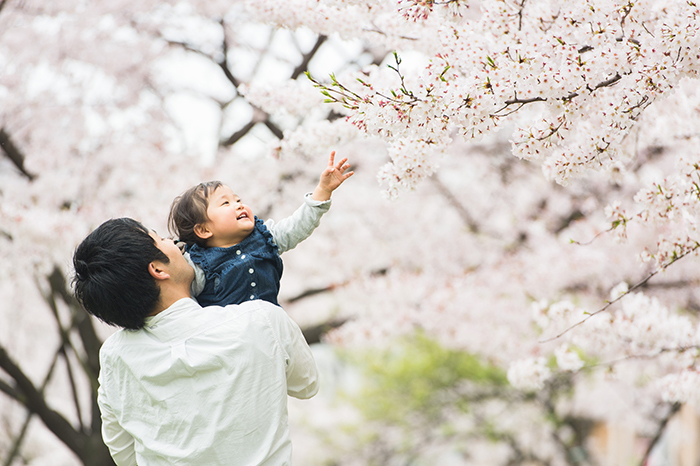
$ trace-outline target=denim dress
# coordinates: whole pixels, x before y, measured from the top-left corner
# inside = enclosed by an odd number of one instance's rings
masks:
[[[206,280],[203,290],[195,297],[201,306],[239,304],[246,301],[260,299],[278,305],[277,299],[283,268],[283,264],[278,252],[278,247],[273,240],[273,236],[261,219],[255,218],[255,226],[253,232],[240,243],[227,248],[213,247],[209,248],[201,247],[195,244],[188,249],[191,259],[203,270]]]

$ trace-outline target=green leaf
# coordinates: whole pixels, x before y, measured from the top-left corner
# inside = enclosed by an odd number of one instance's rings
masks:
[[[455,396],[456,390],[463,388],[466,383],[485,390],[508,386],[504,370],[485,361],[477,355],[464,351],[444,347],[423,332],[419,331],[412,335],[397,339],[385,350],[351,354],[351,361],[361,369],[364,374],[364,385],[355,402],[368,419],[378,419],[401,423],[415,414],[432,418],[457,401],[450,398]],[[470,401],[461,396],[459,400],[466,407]]]

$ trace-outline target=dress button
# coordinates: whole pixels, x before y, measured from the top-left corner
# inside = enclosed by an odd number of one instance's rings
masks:
[[[245,259],[246,257],[246,256],[244,253],[241,257],[241,259]]]
[[[253,274],[254,273],[254,269],[252,268],[250,268],[249,271],[250,274]]]
[[[254,283],[253,281],[251,284],[251,287],[255,287],[256,285],[255,281]]]
[[[250,298],[250,300],[253,300],[254,299],[254,295],[251,295]]]
[[[240,250],[236,250],[236,254],[239,255],[241,255],[241,251]]]

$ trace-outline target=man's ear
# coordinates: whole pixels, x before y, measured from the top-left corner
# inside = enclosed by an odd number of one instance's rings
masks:
[[[148,270],[149,274],[157,280],[164,280],[170,278],[170,275],[164,265],[161,261],[153,261],[149,263]]]
[[[210,238],[213,234],[207,227],[206,224],[196,224],[193,229],[194,233],[200,238],[204,240],[206,240]]]

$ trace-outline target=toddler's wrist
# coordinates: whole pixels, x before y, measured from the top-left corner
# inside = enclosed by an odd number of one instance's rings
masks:
[[[313,192],[311,198],[317,201],[325,201],[330,200],[332,194],[332,190],[326,188],[322,188],[319,184]]]

